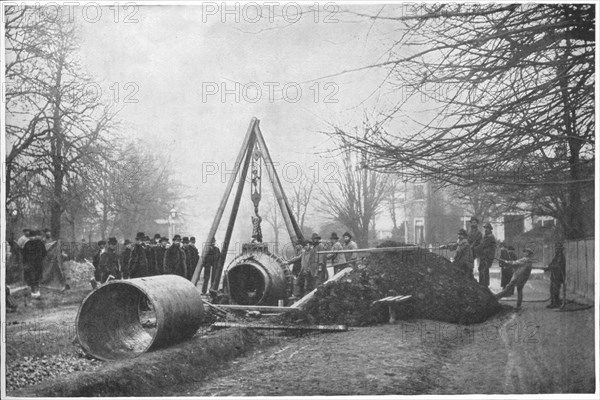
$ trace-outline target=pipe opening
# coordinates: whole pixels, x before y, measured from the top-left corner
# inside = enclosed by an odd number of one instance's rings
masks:
[[[243,263],[245,264],[239,264],[229,269],[228,274],[228,280],[230,296],[235,303],[243,305],[257,305],[262,301],[266,291],[268,277],[263,269],[251,264]]]
[[[157,318],[154,304],[143,291],[132,285],[108,284],[91,293],[83,303],[78,315],[77,326],[78,339],[86,351],[98,358],[106,360],[114,360],[134,357],[145,352],[152,346],[157,334]]]

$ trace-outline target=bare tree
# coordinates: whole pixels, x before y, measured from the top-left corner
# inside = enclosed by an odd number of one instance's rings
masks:
[[[299,182],[292,186],[291,205],[292,210],[301,230],[304,230],[305,226],[305,219],[310,205],[315,184],[313,180],[309,179],[306,175],[303,174]]]
[[[473,185],[475,186],[460,187],[452,186],[447,188],[453,199],[452,203],[457,206],[465,210],[469,215],[477,217],[479,220],[484,221],[497,218],[508,212],[518,210],[519,202],[514,196],[510,197],[497,192],[497,188],[491,188],[487,185]]]
[[[173,178],[173,172],[170,167],[169,160],[148,152],[142,142],[131,143],[122,149],[116,163],[110,171],[106,184],[110,188],[107,192],[107,198],[104,200],[108,219],[113,229],[120,232],[126,237],[132,237],[137,230],[150,230],[156,227],[154,220],[163,218],[168,215],[171,208],[181,199],[179,185]]]
[[[486,4],[482,5],[429,4],[420,6],[413,15],[395,16],[394,12],[360,16],[379,21],[385,20],[398,23],[398,38],[389,51],[389,60],[366,68],[389,68],[389,82],[400,91],[412,93],[381,118],[381,128],[374,135],[365,138],[346,134],[342,128],[332,134],[344,136],[353,147],[370,154],[370,168],[401,173],[409,178],[419,177],[464,187],[482,185],[504,192],[518,191],[531,197],[520,199],[530,204],[544,192],[567,191],[559,208],[563,214],[558,218],[567,238],[575,238],[585,236],[584,200],[593,192],[594,138],[595,8],[592,4]],[[406,107],[418,96],[431,106],[433,117],[422,122],[406,114]],[[396,128],[382,129],[396,117],[412,120],[417,128],[399,133]]]
[[[64,194],[68,176],[98,166],[98,161],[106,155],[109,131],[112,127],[115,114],[110,106],[103,104],[99,96],[90,96],[87,90],[92,78],[83,73],[78,58],[78,44],[74,24],[60,17],[49,20],[43,11],[23,7],[24,13],[11,9],[11,23],[14,28],[7,32],[11,43],[10,64],[9,101],[7,108],[7,135],[12,146],[8,156],[7,182],[26,172],[40,175],[42,184],[51,186],[52,190],[49,198],[50,218],[50,228],[54,237],[60,237],[61,221],[65,203]],[[16,22],[24,19],[42,22],[33,25]],[[30,12],[42,14],[31,19]],[[10,191],[10,182],[6,188]]]
[[[366,151],[355,152],[343,142],[340,145],[340,153],[342,161],[336,181],[329,183],[324,183],[319,187],[321,194],[322,210],[331,215],[336,220],[351,229],[354,233],[357,244],[362,247],[368,246],[369,232],[369,226],[377,214],[388,192],[388,184],[389,176],[372,170],[368,169],[369,157]],[[362,134],[353,131],[352,135],[360,134],[363,138],[373,134],[376,128],[367,126]]]
[[[272,227],[275,246],[273,251],[278,252],[279,240],[279,236],[281,228],[284,227],[283,221],[280,215],[280,211],[278,206],[271,197],[265,203],[265,207],[266,211],[263,216],[264,221],[265,221]]]
[[[21,203],[27,196],[27,191],[21,190],[39,170],[38,166],[22,160],[22,155],[31,145],[51,132],[51,117],[49,104],[41,92],[37,74],[38,67],[43,61],[43,53],[41,49],[41,38],[48,34],[51,24],[46,18],[42,17],[39,8],[20,7],[15,5],[5,5],[4,10],[6,53],[5,73],[6,85],[5,97],[6,101],[6,142],[7,146],[5,175],[6,203],[16,202]]]

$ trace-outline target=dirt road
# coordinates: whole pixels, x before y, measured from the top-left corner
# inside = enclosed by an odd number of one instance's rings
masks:
[[[256,351],[229,364],[226,368],[216,371],[203,382],[188,385],[176,390],[165,391],[162,395],[183,396],[343,395],[396,394],[450,394],[589,393],[595,390],[594,337],[594,309],[574,312],[559,312],[546,308],[546,302],[526,302],[521,312],[508,311],[484,324],[465,326],[427,321],[400,322],[396,324],[353,329],[348,332],[316,336],[279,342],[276,346]],[[526,299],[541,300],[547,298],[547,281],[537,280],[529,283],[526,289]],[[496,281],[492,283],[492,291],[499,291]]]

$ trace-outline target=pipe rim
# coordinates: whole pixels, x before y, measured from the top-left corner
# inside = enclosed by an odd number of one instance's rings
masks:
[[[116,359],[107,358],[98,354],[90,348],[90,346],[82,341],[80,335],[80,325],[81,313],[87,301],[92,297],[98,296],[98,293],[107,291],[110,286],[113,285],[129,286],[135,289],[143,295],[151,304],[154,310],[156,318],[157,328],[158,328],[159,321],[156,302],[138,285],[134,282],[126,280],[113,280],[95,290],[94,290],[87,295],[82,302],[78,310],[76,320],[76,336],[79,343],[86,353],[98,359],[105,361],[112,361]],[[140,352],[132,352],[130,358],[136,358],[148,351],[154,344],[158,335],[158,329],[151,335],[151,339],[148,345]]]

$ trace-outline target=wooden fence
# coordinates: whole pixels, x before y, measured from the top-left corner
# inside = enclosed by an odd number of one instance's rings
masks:
[[[573,295],[581,300],[593,303],[595,290],[595,241],[593,237],[588,239],[569,241],[565,242],[566,271],[567,269],[566,279],[567,297],[569,298]]]

